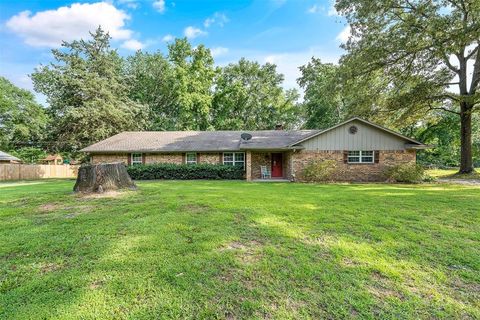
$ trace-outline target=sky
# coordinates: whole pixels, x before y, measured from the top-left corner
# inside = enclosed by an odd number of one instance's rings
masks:
[[[276,63],[278,71],[285,75],[284,88],[298,88],[296,81],[300,74],[298,67],[307,63],[312,57],[321,58],[323,62],[337,62],[343,51],[339,46],[349,36],[349,29],[344,19],[338,16],[333,6],[333,0],[122,0],[88,1],[64,1],[0,0],[0,74],[18,86],[33,91],[33,87],[29,76],[36,66],[49,63],[52,59],[51,48],[58,48],[62,40],[70,41],[75,39],[88,38],[88,33],[100,25],[112,35],[112,45],[123,57],[132,54],[139,49],[150,52],[160,51],[166,53],[168,43],[176,38],[187,37],[194,46],[203,44],[210,48],[216,64],[221,66],[238,61],[242,57],[262,63]],[[44,97],[37,94],[38,101],[45,104]]]

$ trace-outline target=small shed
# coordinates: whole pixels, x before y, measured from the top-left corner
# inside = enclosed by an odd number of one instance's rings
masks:
[[[2,151],[0,151],[0,164],[18,163],[19,163],[23,162],[18,158],[6,153]]]
[[[50,165],[62,165],[63,163],[63,158],[62,156],[58,154],[53,154],[55,155],[48,155],[46,158],[42,159],[39,160],[40,163]]]

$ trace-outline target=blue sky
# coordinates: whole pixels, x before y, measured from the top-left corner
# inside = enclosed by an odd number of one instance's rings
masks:
[[[339,45],[349,33],[344,20],[335,13],[332,0],[232,0],[228,1],[212,0],[207,1],[181,0],[122,0],[98,1],[11,1],[5,0],[0,3],[0,74],[21,87],[32,90],[32,85],[28,76],[36,65],[48,63],[51,59],[50,50],[58,46],[62,40],[85,38],[89,31],[101,24],[113,37],[112,45],[123,55],[133,54],[136,49],[166,52],[166,44],[174,38],[187,36],[194,45],[203,44],[210,48],[218,65],[234,62],[243,57],[263,63],[270,62],[277,64],[279,71],[285,75],[285,88],[296,87],[299,66],[305,64],[313,55],[327,62],[336,62],[342,53]]]

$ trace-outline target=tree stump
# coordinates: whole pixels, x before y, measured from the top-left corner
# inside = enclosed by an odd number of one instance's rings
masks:
[[[106,191],[110,191],[122,189],[128,189],[135,190],[136,186],[129,175],[124,164],[120,162],[116,163],[111,163],[81,166],[78,171],[77,181],[74,187],[74,192],[91,193],[102,193]]]

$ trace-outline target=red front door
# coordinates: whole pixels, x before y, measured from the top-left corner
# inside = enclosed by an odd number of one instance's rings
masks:
[[[283,177],[282,157],[282,153],[272,153],[271,158],[272,161],[271,166],[272,167],[271,171],[272,177]]]

